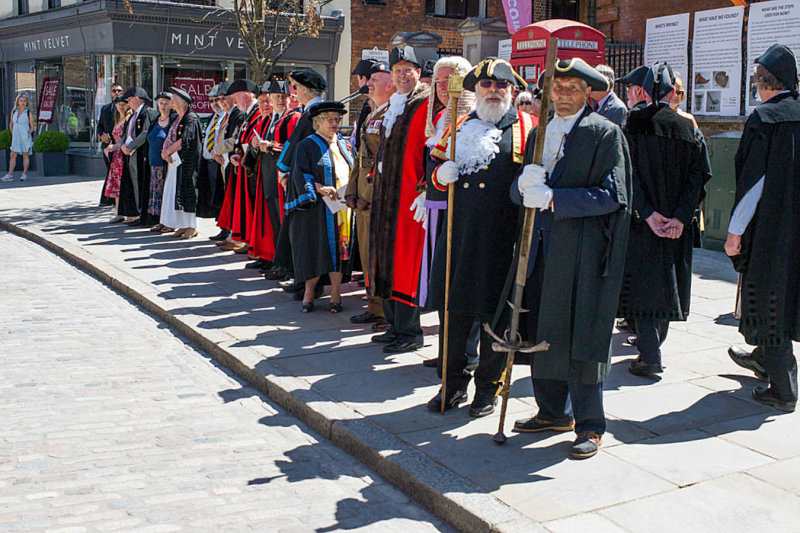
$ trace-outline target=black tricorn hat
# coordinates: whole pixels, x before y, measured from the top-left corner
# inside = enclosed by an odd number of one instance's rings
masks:
[[[671,68],[667,62],[663,61],[659,61],[654,64],[646,75],[642,86],[654,101],[658,101],[673,91],[675,87],[675,76]]]
[[[143,100],[150,101],[149,95],[147,93],[142,87],[131,87],[127,88],[121,97],[126,100],[131,97],[138,97]]]
[[[173,86],[169,88],[174,94],[179,97],[185,101],[190,105],[195,101],[187,92]]]
[[[373,74],[382,72],[386,73],[390,73],[390,69],[388,61],[376,61],[370,69],[369,76]]]
[[[327,88],[327,84],[323,76],[311,69],[304,69],[300,70],[295,70],[290,72],[289,76],[296,82],[306,87],[319,91],[323,91]]]
[[[337,101],[322,101],[310,107],[308,111],[310,117],[314,117],[322,113],[327,112],[337,112],[342,115],[347,113],[345,105]]]
[[[285,81],[274,79],[270,79],[261,86],[260,89],[259,94],[290,94],[287,85]]]
[[[230,85],[227,89],[225,93],[226,95],[230,95],[234,94],[238,92],[250,92],[256,95],[259,91],[259,88],[252,80],[248,79],[235,79]]]
[[[579,78],[586,81],[592,91],[608,91],[611,87],[608,79],[580,58],[573,58],[569,60],[559,60],[555,62],[554,78],[565,77]],[[537,82],[537,87],[542,88],[544,77],[544,71],[540,76]]]
[[[172,93],[165,91],[161,91],[163,92],[160,92],[156,95],[155,100],[162,99],[171,99],[172,95]]]
[[[417,68],[421,68],[421,64],[417,58],[416,52],[412,46],[405,46],[401,47],[396,47],[391,50],[389,62],[390,68],[401,61],[405,61],[414,64]]]
[[[627,73],[626,75],[616,79],[616,83],[621,83],[639,86],[644,86],[644,80],[651,68],[643,65],[636,68]]]
[[[771,46],[760,56],[754,62],[760,64],[765,68],[791,91],[798,92],[798,78],[796,58],[790,49],[783,45],[775,43]]]
[[[355,75],[360,76],[369,77],[371,68],[373,64],[378,61],[375,59],[361,59],[351,73],[351,75]]]
[[[523,78],[516,73],[511,65],[506,60],[490,57],[477,64],[465,77],[463,83],[463,88],[474,92],[478,81],[486,79],[493,80],[505,80],[516,86],[518,89],[523,90],[527,88],[527,84]]]

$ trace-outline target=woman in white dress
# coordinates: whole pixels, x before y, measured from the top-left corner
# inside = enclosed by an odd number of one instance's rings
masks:
[[[35,119],[33,114],[29,108],[29,100],[26,94],[23,93],[18,96],[14,107],[9,125],[12,135],[12,142],[10,149],[9,170],[7,174],[0,179],[5,182],[12,181],[16,164],[17,154],[22,154],[23,160],[23,172],[19,180],[24,182],[27,178],[27,171],[29,167],[29,156],[32,151],[32,135],[35,129]]]
[[[197,199],[197,183],[198,165],[201,147],[201,127],[199,119],[191,109],[192,97],[182,90],[172,87],[171,105],[177,114],[170,127],[162,149],[162,159],[167,162],[167,171],[164,185],[161,212],[161,225],[178,229],[170,235],[186,239],[194,238],[198,233],[196,215]]]

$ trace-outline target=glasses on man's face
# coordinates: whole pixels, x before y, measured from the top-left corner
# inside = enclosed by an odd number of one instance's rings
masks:
[[[498,90],[502,90],[506,89],[510,86],[510,82],[506,80],[492,80],[485,79],[478,81],[481,88],[488,89],[493,87],[494,85]]]

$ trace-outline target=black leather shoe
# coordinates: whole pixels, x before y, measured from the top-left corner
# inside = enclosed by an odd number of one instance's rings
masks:
[[[385,319],[384,318],[369,311],[362,312],[363,313],[350,317],[350,322],[356,324],[362,324],[378,322]]]
[[[395,341],[395,342],[388,344],[383,348],[383,352],[393,354],[410,352],[418,350],[423,347],[423,343],[412,342],[406,341]]]
[[[562,432],[573,431],[575,428],[575,423],[573,419],[569,418],[558,419],[553,421],[542,419],[535,416],[528,418],[515,421],[513,428],[513,432],[528,433],[533,433],[547,431]]]
[[[765,382],[769,383],[769,377],[763,365],[756,361],[752,354],[743,349],[736,346],[730,346],[728,352],[730,359],[739,366],[753,372],[758,379]]]
[[[376,331],[376,332],[381,331],[385,331],[391,328],[391,325],[383,319],[380,321],[372,324],[371,330]]]
[[[632,361],[628,369],[631,374],[643,377],[647,377],[653,379],[661,379],[656,375],[663,372],[663,368],[660,364],[652,363],[647,363],[638,359]]]
[[[284,268],[279,267],[275,267],[264,272],[265,279],[272,281],[279,281],[277,282],[285,281],[289,278]]]
[[[136,220],[125,224],[129,227],[137,227],[142,226],[141,220],[139,219]]]
[[[438,358],[433,358],[425,360],[422,363],[424,367],[435,368],[438,366]]]
[[[302,292],[306,289],[304,283],[296,283],[294,282],[290,284],[282,287],[285,292],[295,294],[293,293]]]
[[[467,400],[467,395],[466,391],[458,389],[459,390],[451,390],[445,393],[445,411],[456,407]],[[439,413],[441,412],[442,402],[442,394],[440,389],[436,396],[427,402],[427,407],[430,411]]]
[[[396,342],[397,336],[393,332],[389,330],[381,334],[373,336],[371,339],[372,342],[387,344],[391,344]]]
[[[278,282],[278,286],[282,288],[293,287],[296,285],[294,278],[289,278],[289,279],[282,281]]]
[[[762,387],[755,387],[752,393],[752,396],[754,400],[764,405],[786,412],[794,412],[796,408],[796,401],[784,401],[779,399],[774,393],[772,388]]]
[[[226,230],[222,230],[217,234],[213,236],[209,237],[209,240],[214,241],[219,241],[227,239],[227,238],[229,234]]]
[[[469,409],[469,416],[477,418],[489,415],[493,413],[498,402],[498,398],[490,394],[480,393],[476,393],[475,397]]]
[[[265,267],[267,262],[260,258],[248,263],[245,266],[246,269],[260,269]]]

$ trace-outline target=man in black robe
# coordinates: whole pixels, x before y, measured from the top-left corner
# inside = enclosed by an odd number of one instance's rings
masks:
[[[226,81],[220,84],[217,90],[219,104],[225,114],[222,118],[218,127],[215,142],[211,152],[212,156],[219,166],[217,177],[216,186],[212,203],[217,212],[216,220],[219,221],[219,213],[224,202],[227,189],[227,183],[232,177],[235,167],[229,163],[229,156],[236,142],[236,132],[245,119],[245,113],[234,104],[233,95],[225,95],[232,82]],[[231,231],[225,228],[220,228],[220,233],[209,238],[219,246],[228,245]]]
[[[130,217],[138,217],[127,224],[130,226],[152,226],[156,221],[153,216],[148,214],[149,194],[151,170],[149,164],[147,136],[151,125],[159,116],[159,112],[149,106],[150,99],[146,91],[140,87],[130,87],[123,94],[123,98],[127,100],[129,106],[133,112],[125,125],[122,148],[124,159],[123,170],[121,182],[119,210],[118,214]]]
[[[706,145],[702,134],[691,121],[681,116],[668,105],[674,94],[675,78],[669,65],[663,62],[654,64],[643,82],[651,106],[630,112],[625,130],[633,164],[633,211],[624,279],[620,297],[618,316],[635,320],[639,357],[628,366],[631,374],[654,378],[663,371],[660,347],[666,337],[670,321],[685,321],[689,313],[691,290],[693,244],[699,227],[694,215],[711,172]]]
[[[445,393],[445,409],[453,408],[467,399],[466,389],[473,375],[467,370],[467,344],[474,321],[489,323],[502,295],[505,276],[511,266],[517,234],[518,209],[511,201],[508,192],[521,167],[525,140],[534,123],[529,115],[516,110],[512,104],[512,89],[524,90],[528,86],[506,60],[487,59],[477,65],[464,78],[464,89],[477,93],[477,107],[459,125],[456,137],[456,161],[449,161],[448,130],[431,154],[439,161],[446,160],[432,173],[431,182],[437,190],[446,191],[450,183],[454,187],[448,344],[447,355],[447,385]],[[475,374],[476,394],[469,411],[470,416],[481,417],[493,413],[501,386],[506,357],[492,351],[492,339],[487,332],[480,330],[480,358]],[[431,270],[429,306],[444,313],[447,238],[438,238]],[[442,395],[440,391],[426,404],[431,411],[441,411]],[[441,235],[448,232],[446,220]]]
[[[739,366],[755,372],[758,377],[769,382],[769,387],[758,387],[753,390],[753,398],[760,403],[788,412],[795,410],[798,397],[797,366],[791,340],[800,341],[800,213],[800,105],[795,57],[787,47],[775,44],[756,60],[754,79],[762,104],[748,117],[735,159],[737,183],[735,201],[725,248],[741,275],[741,316],[739,329],[748,344],[757,346],[751,355],[736,346],[729,349],[729,355]]]
[[[631,187],[630,162],[626,141],[620,128],[592,111],[587,104],[590,90],[604,90],[609,81],[580,59],[558,61],[552,92],[555,115],[546,128],[543,165],[531,164],[537,129],[532,132],[527,143],[523,172],[511,189],[512,200],[537,210],[523,308],[529,310],[521,316],[521,336],[528,342],[549,341],[549,351],[533,354],[531,371],[534,393],[540,410],[535,416],[515,422],[514,430],[521,432],[562,431],[576,430],[577,436],[570,454],[574,458],[587,458],[597,454],[606,425],[603,404],[603,381],[609,372],[611,336],[621,283],[629,228]]]

